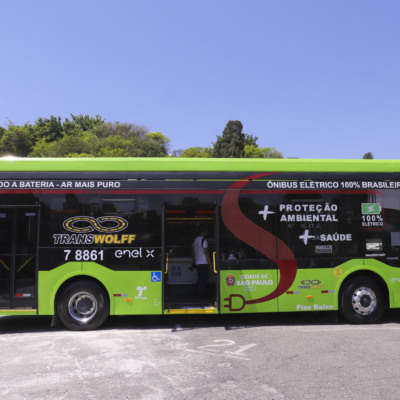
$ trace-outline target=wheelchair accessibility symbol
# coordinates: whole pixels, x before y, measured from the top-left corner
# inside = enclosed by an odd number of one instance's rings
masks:
[[[151,275],[151,282],[161,282],[161,272],[152,272]]]

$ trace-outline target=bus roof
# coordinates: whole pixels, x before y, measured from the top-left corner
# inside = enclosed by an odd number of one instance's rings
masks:
[[[179,158],[175,157],[163,158],[23,158],[5,157],[0,159],[0,171],[6,172],[39,171],[111,171],[143,171],[154,172],[161,171],[172,172],[176,171],[199,172],[262,172],[266,171],[283,172],[375,172],[379,173],[386,172],[400,172],[400,160],[334,160],[312,159],[239,159],[199,158]]]

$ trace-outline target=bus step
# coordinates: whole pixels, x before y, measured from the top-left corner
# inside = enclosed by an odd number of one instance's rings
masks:
[[[168,314],[212,314],[216,312],[216,307],[210,305],[188,304],[181,305],[177,304],[174,304],[169,306],[166,310]]]

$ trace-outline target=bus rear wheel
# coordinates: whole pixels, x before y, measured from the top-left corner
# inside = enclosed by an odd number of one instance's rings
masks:
[[[107,318],[109,314],[109,309],[107,296],[104,290],[98,285],[90,281],[79,281],[70,284],[64,289],[58,298],[57,305],[57,312],[61,321],[68,329],[75,330],[90,330],[97,329]]]
[[[367,276],[358,276],[360,277],[355,277],[344,283],[344,285],[341,291],[340,304],[340,310],[342,315],[348,322],[356,324],[365,324],[378,322],[386,310],[387,305],[384,293],[380,285],[373,279]]]

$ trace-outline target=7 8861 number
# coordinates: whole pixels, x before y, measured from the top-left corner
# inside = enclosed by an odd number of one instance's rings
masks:
[[[65,256],[65,261],[103,261],[104,257],[104,250],[81,250],[77,249],[79,250],[64,250]]]

